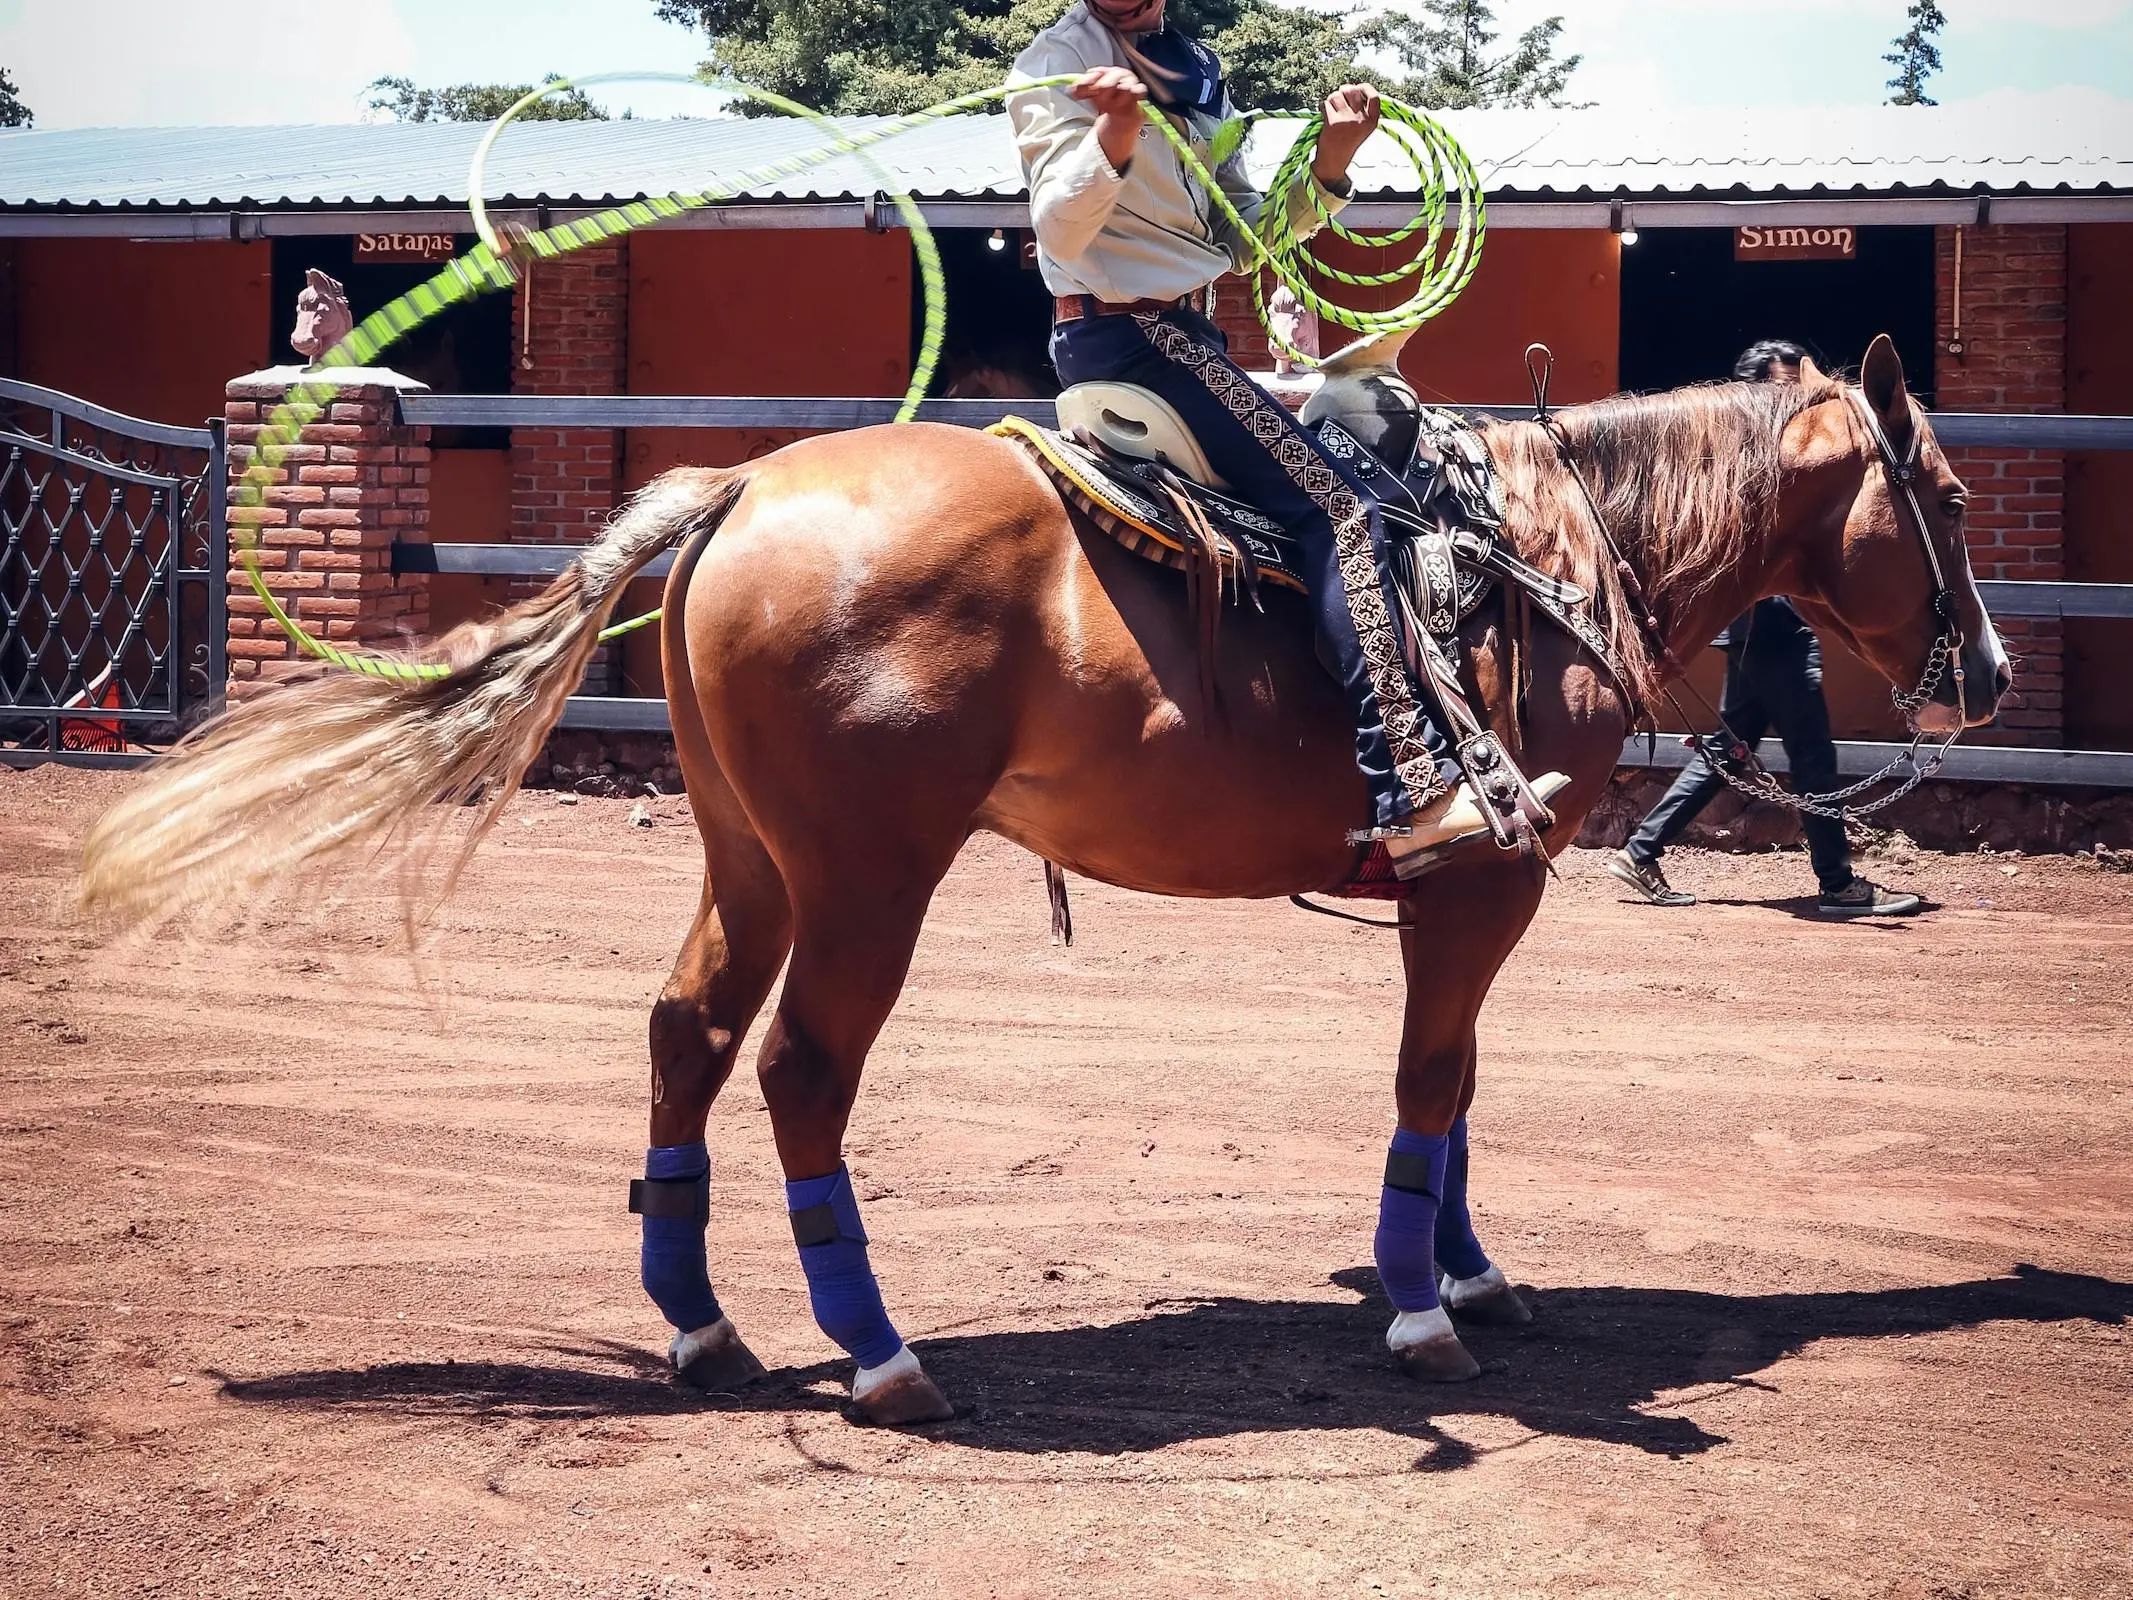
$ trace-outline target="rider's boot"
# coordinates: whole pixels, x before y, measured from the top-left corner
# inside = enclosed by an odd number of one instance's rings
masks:
[[[1408,818],[1409,834],[1385,840],[1396,874],[1403,879],[1419,876],[1433,864],[1433,855],[1466,839],[1491,832],[1483,803],[1471,784],[1463,781]],[[1551,771],[1533,778],[1530,788],[1544,805],[1571,783],[1564,773]]]

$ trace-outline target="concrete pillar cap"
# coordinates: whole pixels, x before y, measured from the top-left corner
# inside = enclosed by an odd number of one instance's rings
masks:
[[[292,364],[267,368],[232,379],[227,386],[230,391],[270,390],[278,394],[301,382],[323,383],[339,387],[370,387],[404,392],[428,392],[427,383],[386,368],[354,367],[313,368]]]

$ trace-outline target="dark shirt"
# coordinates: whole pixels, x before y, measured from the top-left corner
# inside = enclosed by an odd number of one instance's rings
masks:
[[[1795,646],[1813,639],[1812,631],[1788,599],[1780,596],[1763,599],[1733,620],[1713,643],[1720,649],[1744,647],[1752,641],[1758,650]]]

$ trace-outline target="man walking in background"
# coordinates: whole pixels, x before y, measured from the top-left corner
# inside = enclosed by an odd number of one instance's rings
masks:
[[[1717,642],[1728,658],[1720,709],[1723,720],[1752,750],[1774,728],[1786,749],[1795,793],[1822,793],[1837,787],[1836,756],[1822,684],[1822,661],[1818,639],[1786,598],[1775,597],[1762,600],[1730,624]],[[1658,863],[1665,850],[1727,785],[1701,749],[1608,865],[1609,873],[1655,905],[1695,905],[1696,896],[1671,887]],[[1803,811],[1802,824],[1819,886],[1817,914],[1833,918],[1911,915],[1922,907],[1918,895],[1889,891],[1855,874],[1842,822]],[[1797,382],[1804,351],[1787,341],[1769,340],[1749,347],[1735,364],[1733,376],[1743,382]]]

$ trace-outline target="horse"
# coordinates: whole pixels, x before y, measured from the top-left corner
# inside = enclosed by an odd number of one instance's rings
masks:
[[[414,852],[449,804],[478,808],[446,854],[462,863],[544,743],[631,574],[672,548],[661,653],[676,745],[706,864],[695,920],[649,1019],[651,1145],[697,1142],[782,967],[786,977],[757,1060],[779,1159],[795,1190],[842,1169],[842,1148],[870,1047],[898,998],[931,896],[971,833],[987,829],[1081,875],[1157,895],[1282,897],[1343,884],[1358,862],[1346,833],[1367,818],[1344,702],[1314,653],[1307,610],[1292,596],[1234,610],[1218,633],[1210,703],[1178,579],[1085,525],[1016,443],[951,426],[913,425],[812,437],[739,467],[673,469],[639,493],[577,562],[540,595],[445,636],[428,654],[450,672],[416,683],[331,672],[242,703],[99,820],[83,852],[82,901],[123,921],[246,899],[353,845]],[[1937,683],[1912,713],[1921,731],[1989,722],[2012,677],[1969,570],[1963,492],[1885,337],[1873,342],[1855,387],[1808,368],[1798,385],[1718,385],[1608,400],[1482,428],[1519,555],[1594,595],[1611,660],[1554,627],[1520,628],[1504,601],[1485,602],[1461,627],[1458,652],[1507,748],[1571,778],[1547,841],[1559,851],[1608,782],[1635,716],[1688,650],[1759,596],[1780,593],[1898,686]],[[1407,999],[1391,1093],[1400,1129],[1445,1136],[1475,1097],[1477,1013],[1544,896],[1548,856],[1480,842],[1408,887],[1398,910]],[[948,1402],[910,1350],[856,1369],[852,1401],[863,1417],[892,1425],[947,1415]],[[694,1381],[730,1388],[762,1368],[722,1312],[714,1328],[677,1334],[669,1356]],[[1387,1336],[1404,1369],[1417,1378],[1456,1379],[1478,1371],[1440,1308],[1426,1337]],[[1522,1321],[1528,1309],[1494,1266],[1487,1281],[1446,1282],[1460,1317]],[[793,1214],[851,1240],[826,1201]],[[1953,611],[1963,672],[1938,673]],[[693,1192],[697,1277],[708,1178]],[[818,1322],[835,1321],[809,1268]]]

